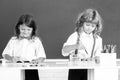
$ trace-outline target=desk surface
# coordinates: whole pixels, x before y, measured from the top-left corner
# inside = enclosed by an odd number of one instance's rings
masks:
[[[87,69],[102,68],[120,68],[120,60],[117,60],[116,62],[116,66],[109,65],[107,66],[102,66],[99,64],[97,64],[91,61],[87,62],[89,61],[78,61],[80,62],[76,61],[70,61],[67,59],[47,59],[42,63],[40,63],[36,65],[35,64],[25,63],[8,63],[2,64],[1,62],[0,67],[1,68],[11,68],[15,69],[13,68],[18,69],[49,69],[47,68],[52,69],[58,68],[57,69],[59,68],[60,69]]]

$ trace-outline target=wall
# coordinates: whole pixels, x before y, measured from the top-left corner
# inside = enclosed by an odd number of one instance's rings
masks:
[[[120,31],[120,27],[119,29],[120,23],[120,18],[119,16],[120,12],[119,7],[120,1],[118,0],[0,0],[0,43],[0,57],[2,53],[2,52],[11,36],[14,35],[14,28],[20,15],[25,13],[29,13],[33,15],[35,17],[39,31],[38,32],[39,36],[42,38],[44,47],[45,47],[47,58],[65,58],[61,55],[61,51],[63,43],[64,43],[70,34],[74,31],[75,25],[75,21],[78,14],[80,12],[87,8],[92,8],[90,7],[97,9],[101,15],[104,21],[104,28],[102,33],[101,36],[103,39],[103,44],[117,44],[117,57],[120,58],[120,49],[119,51],[120,45],[119,47],[120,41],[120,36],[119,38]]]

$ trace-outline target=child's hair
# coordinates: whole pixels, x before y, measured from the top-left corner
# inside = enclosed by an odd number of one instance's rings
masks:
[[[103,26],[102,19],[100,15],[97,10],[93,9],[86,9],[86,10],[79,14],[77,19],[76,22],[76,27],[75,31],[79,32],[80,30],[81,32],[81,27],[83,26],[84,22],[96,23],[94,24],[96,24],[96,28],[93,32],[93,34],[101,35],[99,34],[101,33]]]
[[[32,37],[36,35],[36,24],[34,20],[32,15],[28,14],[25,14],[21,15],[19,19],[17,25],[16,23],[15,32],[17,37],[19,38],[20,32],[19,28],[20,26],[20,25],[24,24],[29,27],[33,29],[31,36]]]

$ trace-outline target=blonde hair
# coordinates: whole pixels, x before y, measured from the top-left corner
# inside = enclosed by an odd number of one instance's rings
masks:
[[[95,34],[100,35],[103,28],[103,21],[100,15],[97,10],[93,9],[86,9],[86,10],[79,14],[77,19],[76,22],[76,27],[75,31],[79,32],[83,29],[81,29],[85,21],[86,22],[95,23],[96,24],[96,28],[93,32],[93,34]]]

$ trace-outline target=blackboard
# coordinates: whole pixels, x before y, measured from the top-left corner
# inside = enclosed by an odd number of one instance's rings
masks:
[[[44,46],[46,52],[47,58],[51,59],[60,58],[67,58],[69,57],[64,57],[61,55],[61,51],[63,43],[67,40],[68,36],[74,31],[75,25],[75,21],[79,13],[88,8],[94,8],[98,10],[104,21],[104,27],[101,36],[103,39],[103,44],[116,44],[117,46],[117,58],[120,58],[120,49],[119,51],[120,45],[119,47],[120,41],[120,16],[120,9],[119,11],[120,4],[120,0],[0,0],[0,58],[2,53],[8,41],[14,34],[14,28],[20,15],[23,14],[28,13],[33,15],[36,21],[38,29],[38,34],[41,38],[43,42],[43,46]]]

